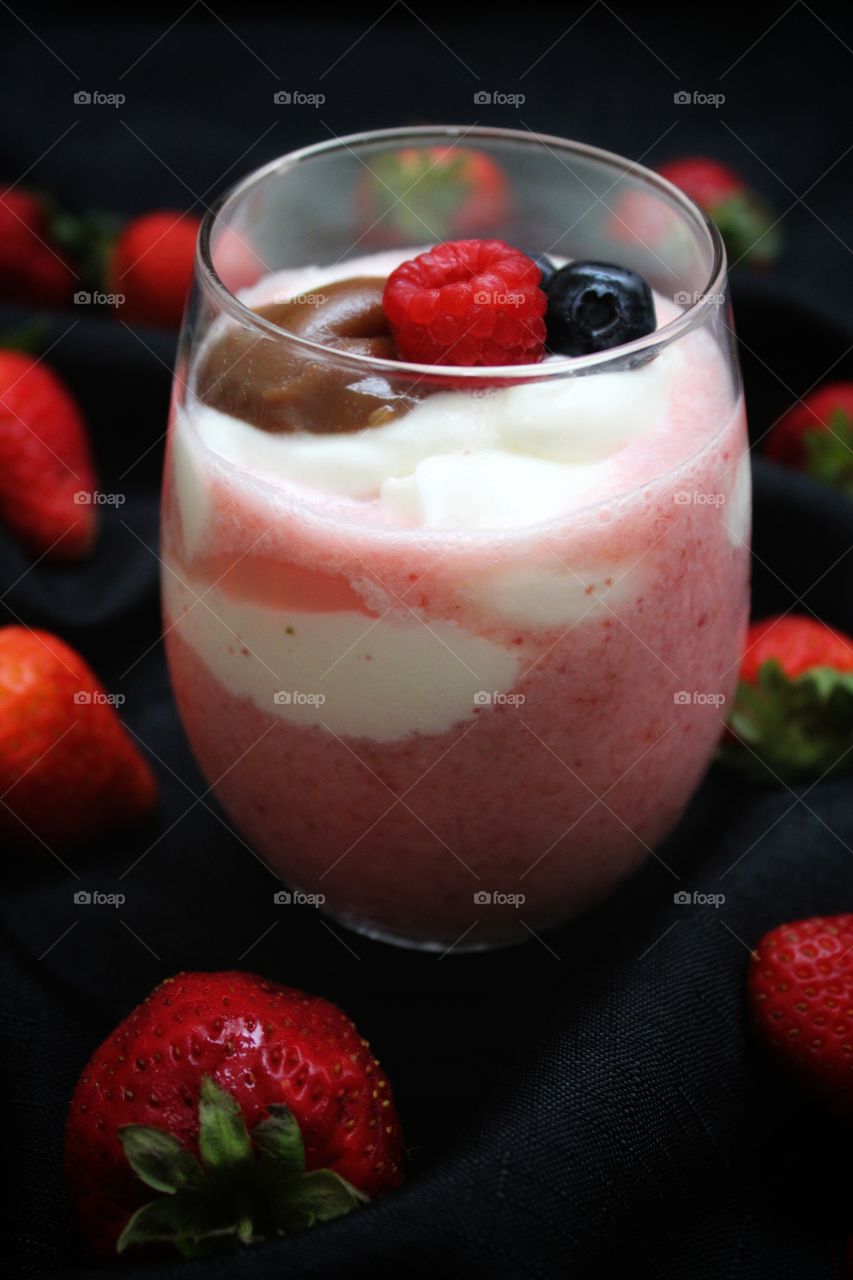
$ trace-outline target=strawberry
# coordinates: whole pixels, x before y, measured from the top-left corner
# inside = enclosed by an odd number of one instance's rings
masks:
[[[70,303],[77,281],[76,274],[54,239],[49,205],[40,195],[20,187],[13,187],[0,190],[0,300],[49,307],[58,307]]]
[[[743,261],[749,265],[761,268],[772,264],[778,256],[780,247],[780,234],[772,212],[733,170],[710,158],[693,156],[670,161],[658,168],[660,175],[679,187],[712,218],[722,235],[732,264]]]
[[[404,240],[421,244],[432,239],[467,238],[496,232],[507,217],[510,205],[510,191],[506,176],[495,160],[485,152],[460,146],[437,145],[426,147],[409,147],[379,156],[370,162],[370,170],[364,174],[356,198],[365,221],[385,229],[394,228]]]
[[[834,485],[853,496],[853,382],[838,382],[828,384],[807,396],[786,412],[767,435],[764,444],[764,454],[775,462],[807,473],[818,479]]]
[[[28,354],[0,348],[0,519],[31,552],[58,560],[77,560],[90,550],[96,534],[96,509],[92,502],[96,479],[82,414],[67,388],[46,365]]]
[[[125,226],[107,255],[106,274],[106,291],[125,297],[120,312],[126,320],[176,329],[180,326],[186,297],[192,278],[195,249],[200,223],[198,218],[189,214],[169,210],[152,212],[133,219]]]
[[[853,639],[810,617],[791,614],[778,618],[769,618],[750,626],[727,738],[720,751],[724,759],[748,776],[766,781],[777,779],[790,782],[853,768]]]
[[[66,1130],[65,1165],[69,1189],[82,1229],[92,1248],[102,1254],[140,1244],[172,1244],[189,1255],[285,1235],[341,1213],[400,1184],[402,1151],[399,1123],[387,1083],[369,1047],[348,1017],[332,1003],[245,972],[182,973],[162,983],[100,1045],[83,1071],[71,1101]],[[151,1191],[168,1193],[152,1200]]]
[[[754,1027],[773,1057],[808,1088],[824,1099],[832,1108],[853,1120],[853,913],[801,920],[775,928],[764,936],[755,949],[748,979],[749,1004]]]
[[[52,634],[11,625],[0,630],[0,835],[21,845],[42,843],[55,848],[76,846],[116,826],[125,825],[149,815],[156,801],[154,776],[125,731],[95,675],[75,651]]]

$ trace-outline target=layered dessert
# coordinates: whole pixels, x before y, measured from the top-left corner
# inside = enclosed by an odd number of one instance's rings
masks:
[[[721,345],[707,326],[677,325],[683,309],[616,265],[553,261],[494,242],[468,241],[364,256],[270,275],[240,296],[247,313],[217,317],[197,350],[170,428],[162,544],[166,641],[176,697],[195,753],[229,816],[287,884],[318,896],[336,917],[383,936],[440,947],[490,945],[521,939],[594,903],[647,858],[678,818],[709,762],[737,673],[748,595],[749,472],[743,408]],[[641,340],[656,329],[674,337],[650,347]]]

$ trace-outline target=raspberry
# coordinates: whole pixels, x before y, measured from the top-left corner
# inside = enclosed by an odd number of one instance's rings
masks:
[[[461,366],[497,366],[536,363],[544,356],[546,296],[538,286],[542,272],[528,256],[499,240],[462,240],[443,243],[394,269],[386,283],[382,302],[402,359],[419,363]]]

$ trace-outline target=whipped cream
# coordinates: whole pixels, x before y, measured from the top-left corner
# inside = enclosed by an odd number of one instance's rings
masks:
[[[377,618],[350,611],[317,613],[300,610],[286,611],[231,600],[218,588],[189,582],[167,568],[163,582],[164,609],[172,630],[203,657],[210,672],[235,695],[249,698],[260,710],[293,724],[321,726],[343,737],[365,737],[377,741],[394,741],[410,733],[438,734],[475,718],[484,699],[513,689],[521,666],[517,653],[452,623],[425,619],[412,609]]]

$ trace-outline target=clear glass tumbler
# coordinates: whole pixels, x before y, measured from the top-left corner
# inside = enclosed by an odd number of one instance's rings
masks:
[[[525,131],[436,127],[366,133],[304,149],[269,164],[236,186],[204,221],[177,367],[164,485],[162,543],[165,638],[174,692],[194,753],[231,821],[283,880],[283,891],[370,935],[413,946],[461,950],[508,944],[566,919],[612,891],[673,827],[710,762],[735,682],[748,607],[750,483],[744,413],[719,236],[700,211],[655,173],[590,147]],[[399,362],[365,310],[327,310],[337,280],[354,277],[375,289],[392,264],[459,235],[504,240],[531,253],[620,264],[642,274],[656,293],[657,331],[613,350],[525,366],[445,369]],[[473,150],[486,157],[492,185],[472,201],[452,186]]]

